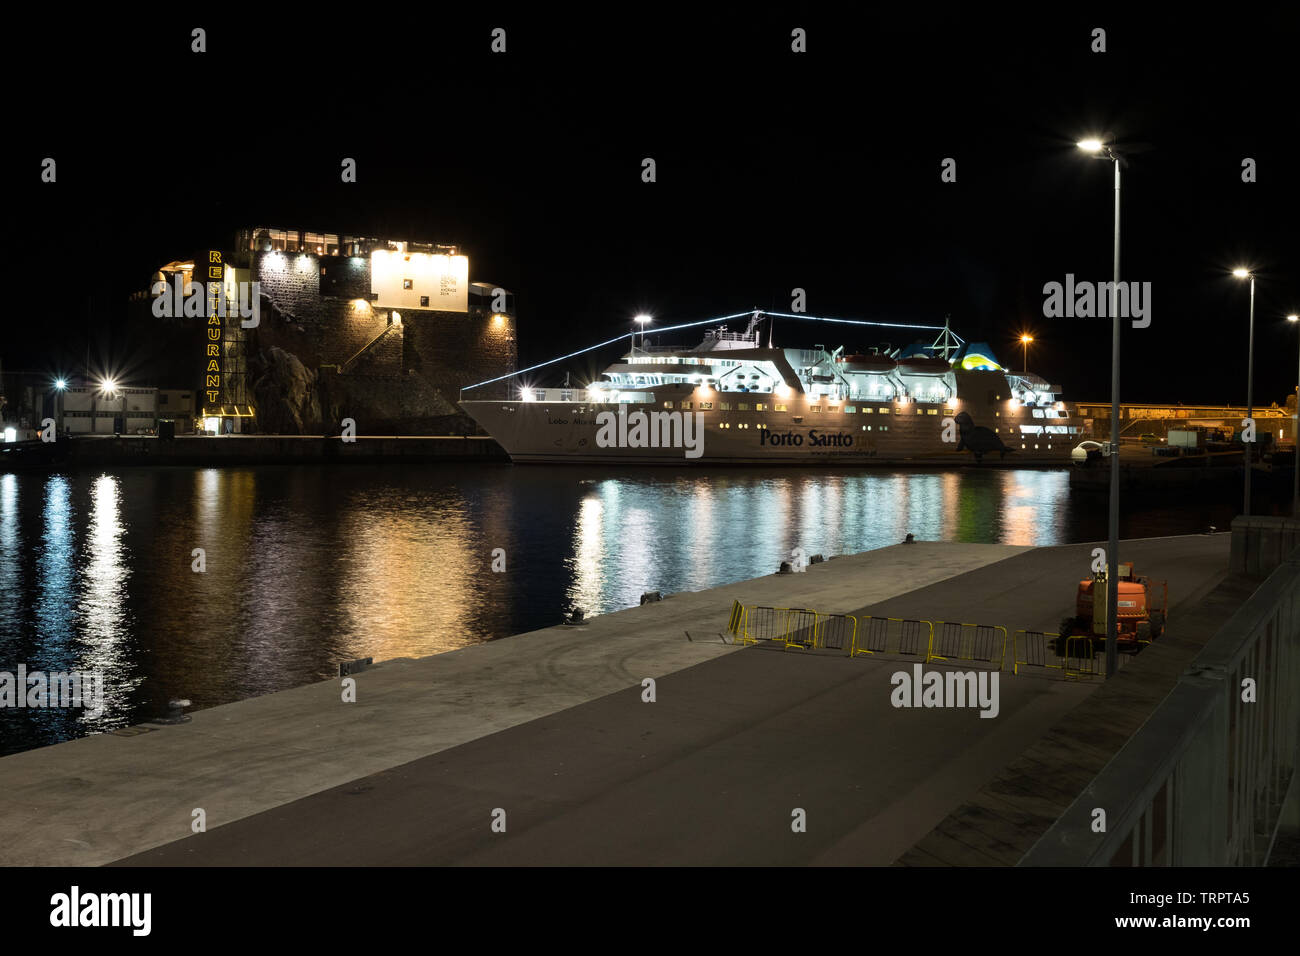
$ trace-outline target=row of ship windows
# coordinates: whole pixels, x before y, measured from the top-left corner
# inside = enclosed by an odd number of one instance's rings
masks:
[[[846,405],[841,408],[844,413],[870,413],[890,414],[891,408],[885,407],[859,407],[852,405]],[[1031,409],[1032,418],[1068,418],[1068,411],[1048,409]],[[664,401],[663,408],[689,410],[694,407],[691,401],[676,402]],[[836,406],[809,405],[808,412],[838,411]],[[916,407],[915,415],[939,415],[939,409]],[[712,402],[699,402],[698,407],[702,410],[712,410],[716,405]],[[719,410],[733,410],[732,402],[721,402],[716,404]],[[779,412],[788,411],[788,405],[779,403],[771,406],[772,410]],[[735,410],[751,410],[749,403],[738,403],[734,406]],[[763,403],[754,403],[752,410],[765,411],[769,406]],[[900,406],[892,409],[894,415],[907,414],[906,407]],[[955,409],[945,407],[942,412],[946,415],[955,414]],[[1000,417],[1000,411],[994,411],[995,417]]]
[[[846,405],[841,409],[845,413],[870,413],[889,414],[892,410],[887,407],[859,407],[852,405]],[[1068,412],[1055,410],[1032,409],[1032,416],[1036,418],[1053,417],[1068,418]],[[671,409],[691,410],[695,404],[689,401],[678,402],[664,401],[663,408]],[[809,405],[808,412],[838,411],[835,406]],[[916,407],[915,415],[939,415],[939,409]],[[698,402],[699,410],[711,410],[715,408],[715,402]],[[779,412],[788,411],[788,404],[777,403],[771,406],[772,410]],[[719,402],[716,407],[720,410],[733,410],[733,404],[728,402]],[[734,409],[744,411],[752,409],[749,403],[736,403]],[[892,409],[893,414],[898,415],[908,414],[906,407],[900,406]],[[763,403],[754,403],[752,410],[763,411],[770,407]],[[942,414],[949,415],[955,414],[955,409],[945,407]],[[1000,417],[1000,411],[994,411],[995,417]]]
[[[693,410],[694,403],[687,401],[676,403],[672,401],[664,401],[662,406],[667,409]],[[856,413],[860,411],[866,414],[874,414],[878,409],[871,407],[860,408],[848,404],[841,409],[846,413]],[[916,415],[939,415],[938,408],[918,408],[914,411]],[[808,407],[808,412],[836,411],[836,408],[825,408],[819,405],[813,405]],[[712,402],[698,402],[699,410],[713,410],[716,405]],[[750,403],[737,403],[734,410],[745,411],[751,410]],[[771,406],[772,410],[779,412],[788,411],[788,404],[778,404]],[[733,410],[733,404],[721,401],[717,406],[719,410]],[[766,411],[769,406],[763,403],[757,403],[751,408],[756,411]],[[907,414],[905,407],[899,407],[892,410],[895,415]],[[889,414],[891,409],[881,406],[877,411],[881,414]],[[942,412],[946,415],[955,415],[955,409],[945,408]]]
[[[1049,437],[1054,434],[1065,435],[1083,433],[1078,426],[1047,426],[1045,430],[1042,426],[1021,426],[1018,431],[1022,435],[1040,435],[1045,434]],[[1017,435],[1017,429],[1009,428],[1008,434]],[[994,428],[995,433],[1000,433],[1000,428]]]
[[[744,423],[724,423],[718,423],[716,427],[726,429],[734,428],[743,429],[751,428],[766,429],[768,425],[761,423],[754,424]],[[1053,433],[1068,434],[1077,433],[1079,429],[1071,427],[1067,431],[1063,429]],[[879,425],[874,428],[879,431],[889,431],[889,425]],[[872,425],[862,425],[861,430],[870,431],[874,429]],[[1008,434],[1015,434],[1014,429],[1009,429]],[[995,433],[1000,433],[1000,429],[995,427]],[[797,418],[795,422],[802,422],[802,418]],[[1050,443],[1046,447],[1051,448]],[[1022,431],[1021,435],[1027,433]],[[1022,448],[1026,446],[1022,443]],[[1035,448],[1039,447],[1036,443]]]
[[[766,429],[770,426],[760,423],[752,425],[745,423],[731,424],[733,423],[721,423],[716,426],[721,429],[728,429],[732,428],[743,429],[747,429],[751,427],[758,429]],[[869,431],[875,430],[882,432],[890,430],[888,425],[882,425],[874,427],[870,425],[863,425],[860,430]],[[1027,449],[1027,443],[1021,442],[1021,449]],[[1040,444],[1036,443],[1032,446],[1035,450],[1040,448]],[[1052,447],[1052,443],[1046,443],[1046,449],[1050,450]]]
[[[1022,434],[1082,434],[1082,429],[1077,426],[1023,425],[1017,430]],[[694,403],[687,401],[678,403],[676,407],[682,410],[692,410]],[[916,414],[938,415],[938,410],[917,408]],[[712,410],[715,404],[711,402],[699,402],[699,410]],[[796,424],[802,424],[805,416],[795,415],[791,420]],[[751,410],[747,403],[740,403],[735,410],[746,411]],[[773,411],[787,411],[786,404],[775,404]],[[758,402],[752,410],[763,411],[768,407],[764,404]],[[853,413],[859,410],[853,406],[844,406],[844,412]],[[516,407],[503,404],[502,411],[514,412]],[[731,410],[731,403],[719,403],[721,410]],[[674,409],[674,403],[666,400],[663,404],[666,409]],[[899,415],[906,413],[904,408],[894,408],[894,414]],[[952,415],[956,413],[954,409],[944,408],[944,415]],[[819,412],[823,410],[821,406],[810,406],[810,411]],[[573,409],[574,413],[580,414],[586,411],[585,407]],[[873,413],[873,408],[865,407],[860,410],[864,413]],[[728,423],[721,423],[717,426],[725,429],[733,426]],[[890,410],[886,408],[879,408],[879,414],[888,414]],[[1015,434],[1017,429],[1009,426],[1008,433]],[[733,427],[747,428],[749,424],[737,424]],[[878,426],[878,430],[888,430],[888,426]],[[862,430],[872,430],[870,426],[863,425]],[[768,426],[759,424],[754,427],[763,428]],[[1000,428],[994,428],[995,433],[1000,433]]]
[[[729,429],[733,428],[742,429],[747,429],[752,427],[758,429],[769,429],[768,425],[761,423],[754,424],[744,423],[725,423],[719,423],[716,427],[723,429]],[[875,430],[883,432],[890,430],[888,425],[875,426]],[[874,426],[868,425],[862,425],[861,430],[868,431],[872,431]]]
[[[765,424],[759,423],[752,426],[746,423],[740,423],[736,424],[728,423],[721,423],[716,426],[721,429],[728,429],[733,428],[742,429],[747,429],[751,427],[758,429],[765,429],[769,427]],[[882,432],[890,430],[888,425],[879,425],[874,430]],[[868,425],[862,425],[861,430],[868,431],[872,431],[874,426]],[[1032,446],[1035,450],[1040,449],[1040,444],[1036,443]],[[1027,449],[1027,443],[1021,442],[1021,449]],[[1046,443],[1046,449],[1050,450],[1052,447],[1052,443]]]
[[[746,429],[752,427],[748,424],[742,423],[733,425],[730,423],[721,423],[716,427],[724,429],[729,429],[733,427],[740,429]],[[874,430],[882,432],[890,430],[888,425],[879,425]],[[872,431],[874,426],[868,425],[862,425],[861,430],[868,431]],[[758,429],[765,429],[769,427],[762,423],[752,426]],[[1040,449],[1040,443],[1035,443],[1032,447],[1036,450]],[[1021,442],[1021,449],[1027,449],[1027,443]],[[1048,450],[1052,449],[1052,444],[1047,442],[1046,449]]]

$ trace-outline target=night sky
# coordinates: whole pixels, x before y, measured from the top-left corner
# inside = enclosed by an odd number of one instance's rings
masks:
[[[1281,402],[1295,385],[1300,331],[1283,316],[1300,310],[1297,16],[1242,7],[1236,20],[1142,21],[1123,11],[1032,18],[920,8],[840,18],[794,5],[742,18],[649,6],[613,8],[596,20],[565,12],[529,18],[480,8],[460,20],[429,7],[364,17],[329,7],[295,7],[293,22],[269,23],[264,8],[240,6],[210,15],[122,15],[73,27],[51,13],[20,40],[29,65],[10,82],[11,292],[0,349],[3,366],[78,373],[89,343],[95,364],[130,365],[126,301],[159,265],[212,243],[229,247],[240,226],[272,226],[458,244],[471,256],[471,276],[516,292],[522,366],[625,332],[641,310],[667,325],[760,307],[788,313],[792,288],[805,288],[810,314],[953,326],[964,338],[989,341],[1004,363],[1019,367],[1019,332],[1035,335],[1029,364],[1078,401],[1109,398],[1109,319],[1043,318],[1044,282],[1111,278],[1112,167],[1075,149],[1076,140],[1098,134],[1125,154],[1122,279],[1153,283],[1152,326],[1124,331],[1124,401],[1245,402],[1248,289],[1225,273],[1241,263],[1257,270],[1256,403]],[[782,322],[777,345],[903,345],[912,337]],[[207,27],[209,53],[190,53],[190,28]],[[593,373],[617,355],[612,348],[571,368]],[[39,182],[42,157],[57,158],[58,183]],[[358,183],[340,183],[342,157],[358,159]],[[492,27],[507,29],[507,54],[489,52]],[[790,53],[792,28],[808,30],[808,53]],[[1107,53],[1090,53],[1092,28],[1107,29]],[[957,160],[957,183],[940,182],[940,161]],[[656,159],[658,182],[641,182],[642,158]],[[1256,159],[1258,182],[1242,183],[1242,158]]]

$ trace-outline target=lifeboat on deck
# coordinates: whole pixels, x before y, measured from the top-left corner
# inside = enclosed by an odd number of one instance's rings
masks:
[[[899,372],[908,375],[931,376],[940,376],[950,371],[950,364],[945,359],[919,356],[913,356],[899,360],[897,367]]]
[[[897,364],[891,357],[880,355],[867,355],[855,354],[842,359],[843,371],[873,374],[885,374],[895,370]]]

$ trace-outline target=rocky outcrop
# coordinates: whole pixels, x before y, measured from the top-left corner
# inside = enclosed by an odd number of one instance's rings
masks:
[[[259,432],[276,434],[321,434],[323,420],[317,372],[309,369],[293,354],[275,346],[257,353],[249,362]]]

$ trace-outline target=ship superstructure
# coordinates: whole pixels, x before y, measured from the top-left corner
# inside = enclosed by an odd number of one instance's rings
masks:
[[[933,344],[846,354],[844,348],[780,348],[761,344],[764,313],[755,312],[743,333],[715,327],[693,348],[635,345],[586,387],[521,387],[515,400],[462,401],[462,407],[518,461],[749,463],[793,463],[831,460],[878,464],[942,464],[996,460],[1008,464],[1069,464],[1071,449],[1084,437],[1082,423],[1059,398],[1060,389],[1040,376],[1001,368],[986,344],[961,342],[946,326]]]

